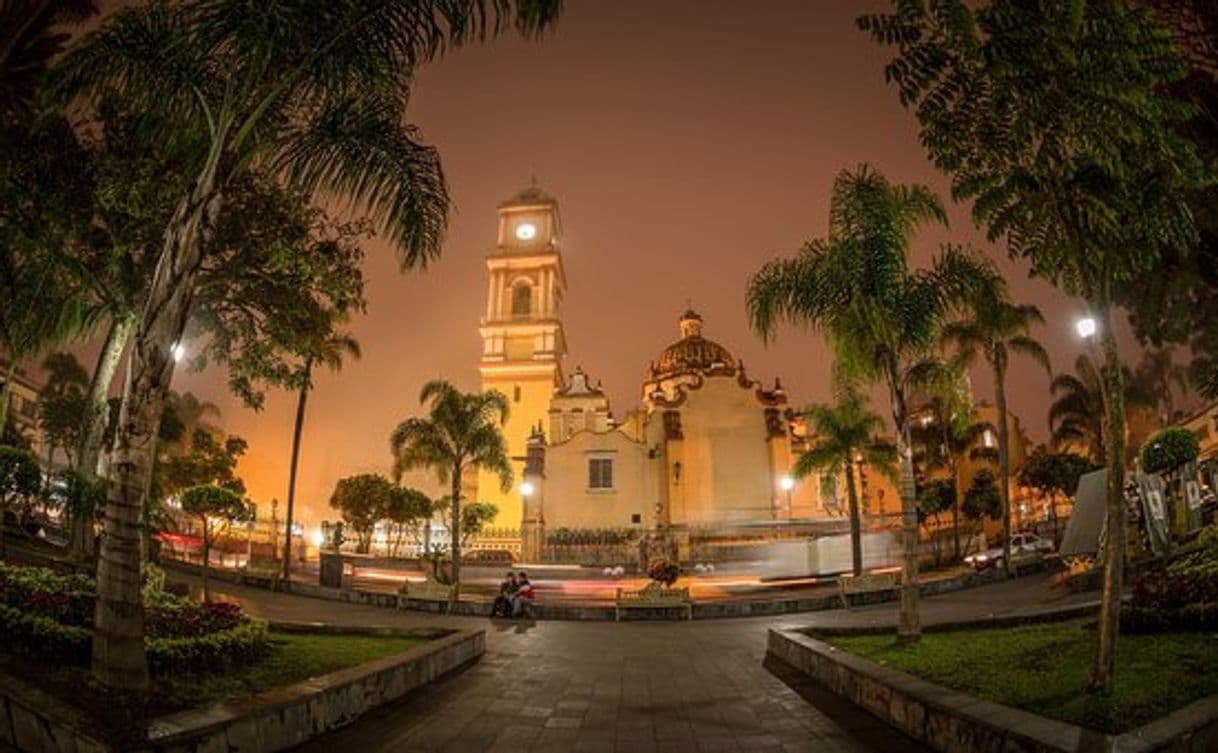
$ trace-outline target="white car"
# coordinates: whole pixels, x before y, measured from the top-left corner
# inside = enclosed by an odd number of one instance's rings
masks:
[[[1011,536],[1011,551],[1014,560],[1021,555],[1029,555],[1038,553],[1042,555],[1053,551],[1053,544],[1051,540],[1045,539],[1034,533],[1022,533]],[[1003,558],[1003,547],[995,547],[964,558],[964,562],[979,570],[1000,564]]]

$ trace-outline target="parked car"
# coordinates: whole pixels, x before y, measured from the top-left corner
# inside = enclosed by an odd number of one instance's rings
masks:
[[[1013,560],[1027,556],[1043,555],[1053,551],[1053,544],[1051,540],[1043,538],[1034,533],[1020,533],[1012,536],[1011,541],[1011,549]],[[1001,564],[1003,557],[1003,548],[999,546],[976,553],[965,558],[965,562],[980,571]]]
[[[502,565],[511,566],[515,564],[517,560],[513,552],[503,549],[479,549],[464,553],[462,559],[466,564],[477,565]]]

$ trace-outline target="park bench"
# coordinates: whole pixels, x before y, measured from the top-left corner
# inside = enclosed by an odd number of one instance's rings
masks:
[[[407,581],[400,590],[400,595],[405,598],[426,601],[436,601],[448,603],[452,599],[453,589],[451,585],[442,584],[429,577],[420,582]]]
[[[838,581],[839,595],[844,609],[850,607],[848,596],[855,594],[873,593],[894,590],[900,586],[900,570],[895,570],[866,573],[856,576],[849,574],[843,574],[839,576]]]
[[[684,609],[688,619],[692,620],[692,609],[693,601],[688,587],[678,588],[665,588],[655,582],[641,589],[628,589],[618,588],[616,598],[615,620],[620,620],[622,610],[636,608],[661,608],[680,607]]]

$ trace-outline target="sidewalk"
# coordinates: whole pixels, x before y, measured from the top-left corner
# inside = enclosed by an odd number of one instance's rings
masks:
[[[314,740],[299,750],[331,753],[337,750],[466,752],[649,751],[846,752],[923,750],[862,712],[818,697],[813,705],[763,665],[767,630],[772,627],[894,625],[897,612],[894,604],[772,618],[674,623],[630,623],[518,622],[441,616],[324,601],[218,583],[215,592],[242,604],[250,613],[271,619],[358,625],[437,626],[487,629],[487,653],[483,660],[464,672],[359,719],[353,726]],[[1067,594],[1051,589],[1045,576],[1030,577],[922,599],[922,619],[926,625],[992,615],[1007,615],[1094,600],[1095,594]]]

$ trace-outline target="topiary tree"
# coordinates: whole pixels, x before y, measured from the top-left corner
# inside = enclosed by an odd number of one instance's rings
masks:
[[[340,512],[343,520],[357,534],[357,552],[369,553],[373,531],[377,522],[387,517],[391,498],[394,493],[394,487],[388,479],[376,474],[360,474],[342,479],[338,482],[330,500],[330,506]]]
[[[1175,426],[1164,429],[1150,436],[1140,448],[1139,457],[1143,471],[1149,473],[1161,473],[1168,482],[1169,509],[1174,511],[1179,509],[1179,490],[1181,479],[1180,471],[1188,464],[1196,460],[1200,451],[1198,437],[1192,432],[1182,427]],[[1181,524],[1181,528],[1187,529],[1187,519]],[[1168,543],[1170,546],[1170,535],[1171,525],[1168,529]],[[1172,520],[1180,520],[1173,514],[1168,517]]]
[[[208,576],[211,544],[215,534],[233,522],[252,520],[252,507],[246,504],[240,496],[229,489],[212,484],[192,486],[181,493],[180,502],[183,511],[198,518],[201,522],[203,546],[202,579],[203,602],[210,602],[210,594]]]
[[[1184,465],[1195,460],[1199,453],[1199,441],[1194,433],[1181,427],[1173,426],[1162,430],[1150,436],[1142,446],[1139,455],[1143,471],[1149,473],[1172,473]]]
[[[22,516],[12,509],[14,505],[20,504],[23,508],[39,493],[41,486],[41,469],[37,460],[33,453],[27,450],[10,446],[0,446],[0,522],[6,524],[9,513],[13,512],[18,519]],[[5,538],[2,525],[0,525],[0,558],[6,554]]]

